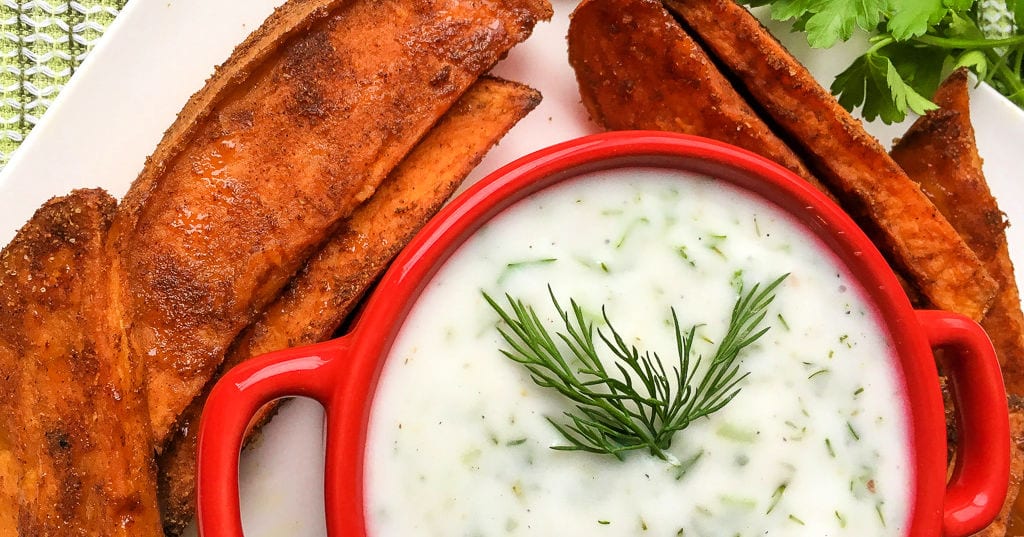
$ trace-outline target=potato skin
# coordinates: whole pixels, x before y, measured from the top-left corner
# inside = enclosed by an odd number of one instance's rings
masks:
[[[482,76],[385,180],[370,199],[353,213],[323,248],[311,257],[280,295],[235,342],[223,365],[224,370],[260,354],[289,347],[319,342],[331,338],[391,260],[450,196],[494,144],[517,122],[540,102],[540,94],[524,85]],[[196,454],[199,417],[208,392],[207,388],[185,411],[167,447],[158,459],[160,500],[166,533],[178,534],[194,515]],[[255,420],[258,425],[270,419],[271,408],[265,406]]]
[[[941,85],[932,99],[939,107],[918,119],[894,145],[891,152],[893,158],[922,189],[980,259],[999,284],[999,292],[981,322],[992,341],[1001,365],[1008,394],[1015,400],[1024,395],[1024,317],[1005,232],[1008,224],[989,188],[982,169],[982,160],[977,150],[974,131],[970,117],[968,73],[964,68],[953,72]],[[1024,451],[1014,444],[1013,448],[1011,485],[1004,508],[990,527],[978,534],[986,536],[1005,535],[1010,509],[1019,493],[1024,465]],[[1011,432],[1016,445],[1024,435],[1024,415],[1019,408],[1011,407]]]
[[[980,320],[988,309],[998,287],[979,259],[919,188],[893,160],[877,140],[869,135],[863,128],[757,20],[749,11],[731,0],[666,0],[666,5],[695,33],[714,55],[794,144],[817,177],[824,181],[874,239],[882,252],[936,306]]]
[[[583,0],[572,14],[568,36],[569,61],[575,72],[582,101],[592,120],[608,130],[650,129],[702,136],[739,146],[777,162],[824,191],[825,187],[814,177],[801,160],[762,120],[719,70],[702,48],[674,19],[659,0]]]
[[[1000,286],[991,308],[980,321],[993,342],[1002,367],[1007,390],[1010,394],[1024,396],[1024,318],[1005,231],[1008,224],[989,188],[982,169],[982,160],[977,150],[970,114],[967,71],[961,69],[951,74],[940,86],[932,100],[940,107],[919,118],[893,146],[891,154],[896,161],[920,187],[976,254]]]
[[[44,203],[0,255],[0,440],[0,533],[7,535],[155,536],[161,534],[143,368],[129,359],[124,347],[117,304],[109,299],[118,281],[111,279],[103,243],[117,202],[99,189],[79,190]]]
[[[482,3],[453,0],[376,0],[338,3],[300,2],[295,8],[305,17],[283,23],[276,17],[221,68],[207,87],[192,99],[128,193],[111,227],[110,243],[116,254],[113,270],[120,273],[132,359],[146,363],[150,413],[157,445],[161,447],[179,416],[216,371],[234,338],[273,300],[299,267],[358,205],[368,198],[387,174],[471,84],[514,45],[527,37],[538,20],[551,16],[547,0],[500,0]]]

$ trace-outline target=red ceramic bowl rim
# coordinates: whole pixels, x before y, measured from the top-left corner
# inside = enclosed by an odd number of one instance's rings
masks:
[[[522,198],[564,180],[597,170],[633,167],[679,169],[720,178],[759,195],[782,208],[813,231],[851,271],[879,312],[894,344],[903,380],[909,452],[912,460],[908,496],[909,509],[906,535],[940,535],[945,484],[946,444],[943,404],[937,385],[937,373],[928,342],[916,320],[913,309],[888,264],[860,228],[836,204],[788,170],[748,151],[703,138],[659,132],[627,131],[588,136],[544,149],[511,163],[481,180],[451,203],[426,226],[394,262],[362,314],[353,333],[345,369],[327,412],[326,506],[331,534],[366,535],[363,498],[363,467],[366,436],[372,398],[387,351],[418,294],[445,260],[483,223]]]

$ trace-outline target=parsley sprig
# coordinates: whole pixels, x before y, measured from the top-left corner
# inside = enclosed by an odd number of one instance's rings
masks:
[[[484,292],[484,298],[500,317],[499,331],[510,348],[501,350],[510,359],[526,367],[537,385],[556,390],[572,402],[574,410],[564,412],[565,423],[547,418],[568,443],[552,449],[611,454],[621,459],[624,452],[647,448],[653,455],[675,464],[679,462],[667,451],[675,433],[686,428],[695,420],[720,410],[738,394],[740,383],[749,373],[741,373],[737,360],[741,352],[767,332],[768,328],[761,326],[776,289],[785,279],[785,275],[763,287],[755,285],[736,300],[728,328],[709,363],[702,368],[702,356],[692,357],[696,326],[684,331],[680,326],[675,310],[671,310],[675,335],[677,360],[669,372],[658,353],[642,351],[628,344],[615,328],[603,307],[602,314],[607,333],[587,321],[582,306],[570,299],[571,312],[562,308],[549,286],[549,295],[565,329],[552,335],[531,306],[507,294],[508,311]],[[613,374],[599,355],[598,342],[613,355],[611,362],[618,374]]]
[[[870,120],[880,118],[887,123],[902,121],[908,112],[921,114],[936,107],[930,100],[945,73],[962,66],[971,69],[981,81],[987,82],[1017,105],[1024,109],[1024,0],[744,0],[750,6],[770,5],[772,19],[783,21],[794,20],[794,30],[805,32],[809,44],[816,48],[828,48],[851,37],[858,29],[872,33],[869,48],[835,79],[830,88],[842,105],[851,111],[860,106],[863,118]]]

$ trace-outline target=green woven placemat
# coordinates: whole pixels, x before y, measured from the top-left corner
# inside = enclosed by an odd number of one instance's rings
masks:
[[[39,120],[57,95],[84,60],[98,39],[124,6],[128,0],[86,0],[69,2],[32,0],[0,0],[0,133],[0,168],[6,164],[25,136]]]

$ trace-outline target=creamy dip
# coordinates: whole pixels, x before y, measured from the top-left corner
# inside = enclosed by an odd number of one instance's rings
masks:
[[[388,356],[373,405],[366,456],[366,512],[370,536],[621,536],[901,535],[908,523],[909,469],[905,411],[891,345],[857,283],[823,244],[777,207],[732,186],[684,173],[645,168],[591,173],[530,196],[487,223],[447,261],[415,304]],[[566,442],[545,418],[559,419],[570,406],[562,396],[535,385],[523,367],[500,354],[507,345],[496,329],[498,316],[483,299],[481,290],[497,298],[509,293],[534,306],[553,332],[564,329],[548,297],[548,284],[565,307],[571,297],[592,313],[605,306],[616,329],[634,344],[674,361],[675,345],[670,309],[674,307],[684,328],[699,324],[695,351],[708,356],[727,327],[739,281],[765,284],[788,272],[765,319],[770,331],[740,356],[741,370],[749,372],[733,402],[675,435],[670,450],[686,471],[643,450],[626,453],[624,462],[607,455],[552,450]]]

